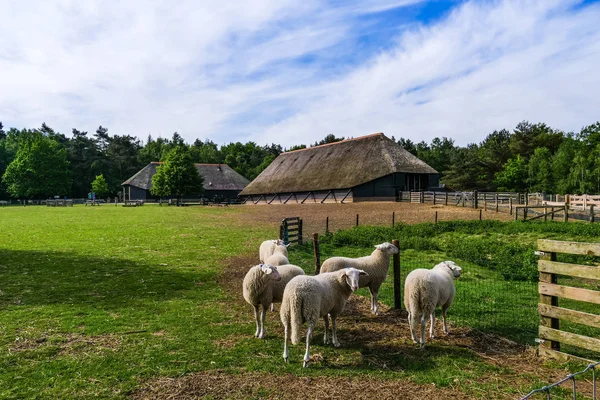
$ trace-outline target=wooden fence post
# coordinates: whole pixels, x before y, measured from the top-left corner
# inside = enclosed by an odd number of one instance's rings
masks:
[[[435,211],[435,218],[434,223],[437,224],[438,222],[438,211]]]
[[[483,210],[479,209],[479,221],[482,221],[482,211]]]
[[[518,212],[519,208],[515,207],[514,214],[514,220],[517,221],[518,219]]]
[[[420,193],[420,203],[424,203],[424,193],[422,190]]]
[[[549,327],[553,329],[559,329],[559,319],[542,316],[540,320],[541,326]],[[543,304],[558,307],[558,297],[548,295],[540,294],[540,303]],[[557,284],[557,276],[556,274],[540,272],[539,280],[544,283]],[[560,350],[560,343],[558,342],[548,340],[540,344],[541,346],[558,351]],[[556,261],[557,257],[555,252],[550,252],[540,256],[541,260]]]
[[[436,205],[436,193],[434,190],[433,195],[433,205]]]
[[[498,193],[496,193],[495,196],[495,210],[497,214],[499,211],[499,207],[498,200],[499,202]]]
[[[326,219],[326,223],[325,232],[327,235],[329,232],[329,218],[327,215]]]
[[[512,198],[513,197],[509,198],[509,215],[512,215],[513,213],[513,205]]]
[[[393,255],[393,273],[394,281],[393,279],[394,295],[394,308],[400,310],[401,308],[402,291],[401,284],[400,256],[399,250],[398,253]],[[391,243],[399,249],[399,241],[395,239]]]
[[[547,218],[548,210],[546,206],[544,209],[544,221],[547,221]]]
[[[445,204],[447,207],[448,203],[448,193],[446,190],[445,195]]]
[[[590,204],[590,223],[594,223],[595,221],[594,208],[595,204]]]
[[[392,215],[392,227],[396,226],[395,225],[395,212],[393,212]]]
[[[473,208],[477,209],[478,207],[478,193],[475,189],[475,191],[473,191]]]
[[[357,214],[356,217],[356,226],[359,226],[359,214]]]
[[[320,266],[321,268],[320,259],[319,242],[318,237],[318,233],[313,233],[313,241],[314,255],[315,271],[315,275],[318,275],[320,272]]]
[[[483,198],[484,204],[484,211],[487,211],[487,195],[484,194],[484,200]]]
[[[569,206],[566,204],[565,203],[564,210],[564,222],[568,222],[568,210]]]

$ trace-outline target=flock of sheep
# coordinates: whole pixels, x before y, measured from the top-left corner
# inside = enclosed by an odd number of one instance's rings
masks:
[[[281,303],[280,316],[284,329],[284,345],[283,358],[287,362],[289,357],[288,340],[295,344],[300,342],[302,324],[307,323],[306,348],[303,360],[303,367],[307,366],[310,359],[309,346],[311,336],[319,319],[323,318],[325,326],[324,344],[332,343],[336,347],[340,346],[336,330],[336,319],[341,314],[350,295],[359,288],[368,287],[371,294],[371,312],[378,315],[378,292],[388,273],[391,255],[398,253],[399,249],[389,242],[377,245],[371,255],[358,258],[333,257],[324,261],[318,276],[307,276],[300,267],[289,263],[287,247],[281,240],[267,240],[261,244],[259,252],[260,264],[250,268],[243,281],[243,295],[245,300],[253,306],[256,324],[255,338],[263,338],[265,334],[265,317],[269,308],[273,309],[273,303]],[[434,339],[434,310],[441,306],[445,333],[447,334],[446,312],[452,303],[455,294],[454,279],[460,276],[461,268],[452,261],[446,261],[436,265],[432,270],[416,269],[409,274],[405,281],[404,302],[409,314],[408,318],[412,340],[424,348],[426,318],[431,318],[430,337]],[[417,341],[417,327],[421,327],[419,339]],[[331,335],[329,329],[331,318]]]

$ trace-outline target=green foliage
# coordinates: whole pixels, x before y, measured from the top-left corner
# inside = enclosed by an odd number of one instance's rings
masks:
[[[152,181],[151,193],[156,196],[165,197],[173,196],[179,199],[187,195],[201,195],[203,192],[203,180],[193,162],[187,146],[179,145],[170,151],[166,157],[164,164],[157,168],[157,173],[153,176]]]
[[[42,198],[57,195],[67,195],[70,191],[71,182],[69,164],[67,160],[66,150],[59,145],[56,141],[38,133],[34,133],[22,139],[19,143],[19,148],[14,159],[7,168],[2,178],[7,190],[13,197],[34,198]]]
[[[518,154],[517,158],[509,159],[505,165],[503,170],[496,174],[495,183],[499,191],[524,192],[527,188],[527,176],[528,174],[526,161]]]
[[[97,176],[96,177],[94,181],[93,181],[91,185],[92,187],[92,191],[96,193],[97,196],[102,196],[108,193],[109,191],[108,185],[103,175],[101,174]]]
[[[532,155],[528,164],[528,181],[530,184],[529,191],[533,192],[552,193],[553,187],[554,189],[552,168],[551,153],[549,149],[545,147],[540,147],[535,149],[534,154]]]
[[[600,224],[568,224],[557,222],[503,222],[491,220],[483,221],[454,221],[411,225],[401,224],[391,227],[358,226],[352,229],[339,231],[322,239],[323,243],[338,247],[348,246],[353,247],[370,248],[374,245],[394,238],[398,239],[402,250],[412,249],[420,251],[441,251],[453,257],[473,263],[498,272],[504,279],[512,281],[534,281],[538,278],[537,265],[537,257],[533,254],[537,243],[528,237],[533,234],[537,238],[560,238],[572,240],[576,239],[596,242],[600,236]],[[595,259],[576,257],[572,262],[589,263]],[[522,238],[515,241],[515,235]]]

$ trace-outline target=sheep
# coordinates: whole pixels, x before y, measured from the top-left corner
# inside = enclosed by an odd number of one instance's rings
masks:
[[[288,338],[291,338],[292,344],[298,344],[300,340],[300,328],[305,321],[308,326],[306,337],[306,350],[303,360],[303,367],[307,367],[310,358],[309,351],[310,338],[319,318],[323,317],[325,324],[324,344],[330,343],[328,314],[332,321],[332,328],[331,341],[336,348],[340,346],[337,336],[336,325],[336,319],[341,313],[350,295],[359,288],[359,276],[368,276],[365,271],[354,268],[344,268],[346,269],[314,276],[296,276],[289,282],[284,291],[280,314],[281,320],[284,327],[284,348],[283,355],[284,361],[288,362],[289,355],[288,348]]]
[[[243,296],[246,301],[253,306],[256,325],[255,337],[263,339],[265,334],[264,325],[266,311],[273,302],[281,302],[285,287],[292,278],[298,275],[303,275],[304,271],[300,267],[290,264],[277,267],[270,265],[261,264],[250,268],[243,281]]]
[[[290,262],[288,259],[288,252],[287,247],[289,246],[282,243],[276,245],[273,249],[273,253],[264,261],[266,265],[267,264],[277,266],[289,264]]]
[[[410,272],[406,278],[405,283],[404,302],[409,314],[408,317],[412,340],[423,348],[425,344],[425,333],[426,317],[430,315],[430,338],[434,339],[435,308],[441,306],[442,310],[444,330],[445,334],[449,334],[446,319],[446,312],[452,303],[455,295],[455,288],[453,279],[459,277],[462,269],[452,261],[445,261],[438,264],[431,270],[425,269],[417,269]],[[418,343],[415,335],[419,320],[421,324],[420,340]]]
[[[389,268],[390,260],[390,256],[399,252],[398,248],[389,242],[385,242],[376,246],[374,251],[368,256],[358,258],[334,257],[328,259],[324,261],[320,269],[321,273],[335,271],[347,267],[353,267],[358,269],[362,269],[368,273],[368,276],[360,278],[360,287],[368,287],[371,294],[371,312],[378,315],[378,296],[379,288],[386,279]]]
[[[280,245],[284,245],[283,241],[279,239],[274,240],[267,240],[261,243],[259,250],[259,260],[261,263],[265,263],[267,258],[272,255],[276,247]],[[284,254],[287,258],[287,248]]]

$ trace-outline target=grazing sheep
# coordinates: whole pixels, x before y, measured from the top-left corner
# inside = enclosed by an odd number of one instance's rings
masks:
[[[331,341],[336,348],[340,346],[337,336],[336,325],[336,319],[341,313],[350,295],[358,289],[359,275],[367,276],[367,272],[353,268],[346,268],[342,270],[313,276],[298,276],[292,279],[285,288],[280,313],[282,323],[284,327],[284,347],[283,358],[287,362],[289,357],[288,348],[288,338],[291,338],[292,344],[298,344],[300,340],[300,328],[305,321],[308,326],[306,338],[306,350],[303,361],[303,367],[307,366],[310,359],[309,350],[310,338],[319,318],[323,318],[325,323],[324,343],[329,343],[329,315],[332,321],[332,330]]]
[[[282,244],[278,244],[274,247],[273,252],[264,262],[270,265],[277,266],[289,264],[287,245]]]
[[[366,271],[369,275],[360,278],[360,287],[369,287],[371,295],[371,312],[378,315],[378,292],[380,287],[385,280],[389,269],[390,261],[390,256],[399,252],[398,248],[389,242],[385,242],[376,246],[371,255],[359,258],[333,257],[324,261],[320,269],[321,273],[339,270],[348,267],[352,267]]]
[[[443,318],[444,332],[448,334],[446,318],[446,312],[452,303],[454,298],[455,292],[454,279],[460,276],[461,272],[461,268],[452,261],[444,261],[430,270],[426,269],[417,269],[410,272],[406,278],[405,283],[404,302],[409,314],[408,317],[412,340],[423,348],[425,343],[425,333],[426,317],[430,315],[430,338],[434,339],[435,308],[441,305]],[[419,322],[421,323],[420,341],[417,342],[415,333]]]
[[[270,265],[261,264],[250,268],[243,281],[243,295],[245,300],[253,306],[257,330],[256,328],[255,336],[259,338],[263,338],[265,333],[264,325],[266,310],[275,302],[281,302],[285,287],[292,278],[298,275],[303,275],[304,271],[300,267],[293,265],[285,265],[277,267]]]
[[[265,263],[267,258],[272,255],[277,245],[284,245],[283,241],[279,239],[274,240],[267,240],[261,243],[259,250],[259,260],[261,263]],[[287,252],[283,255],[287,256]]]

